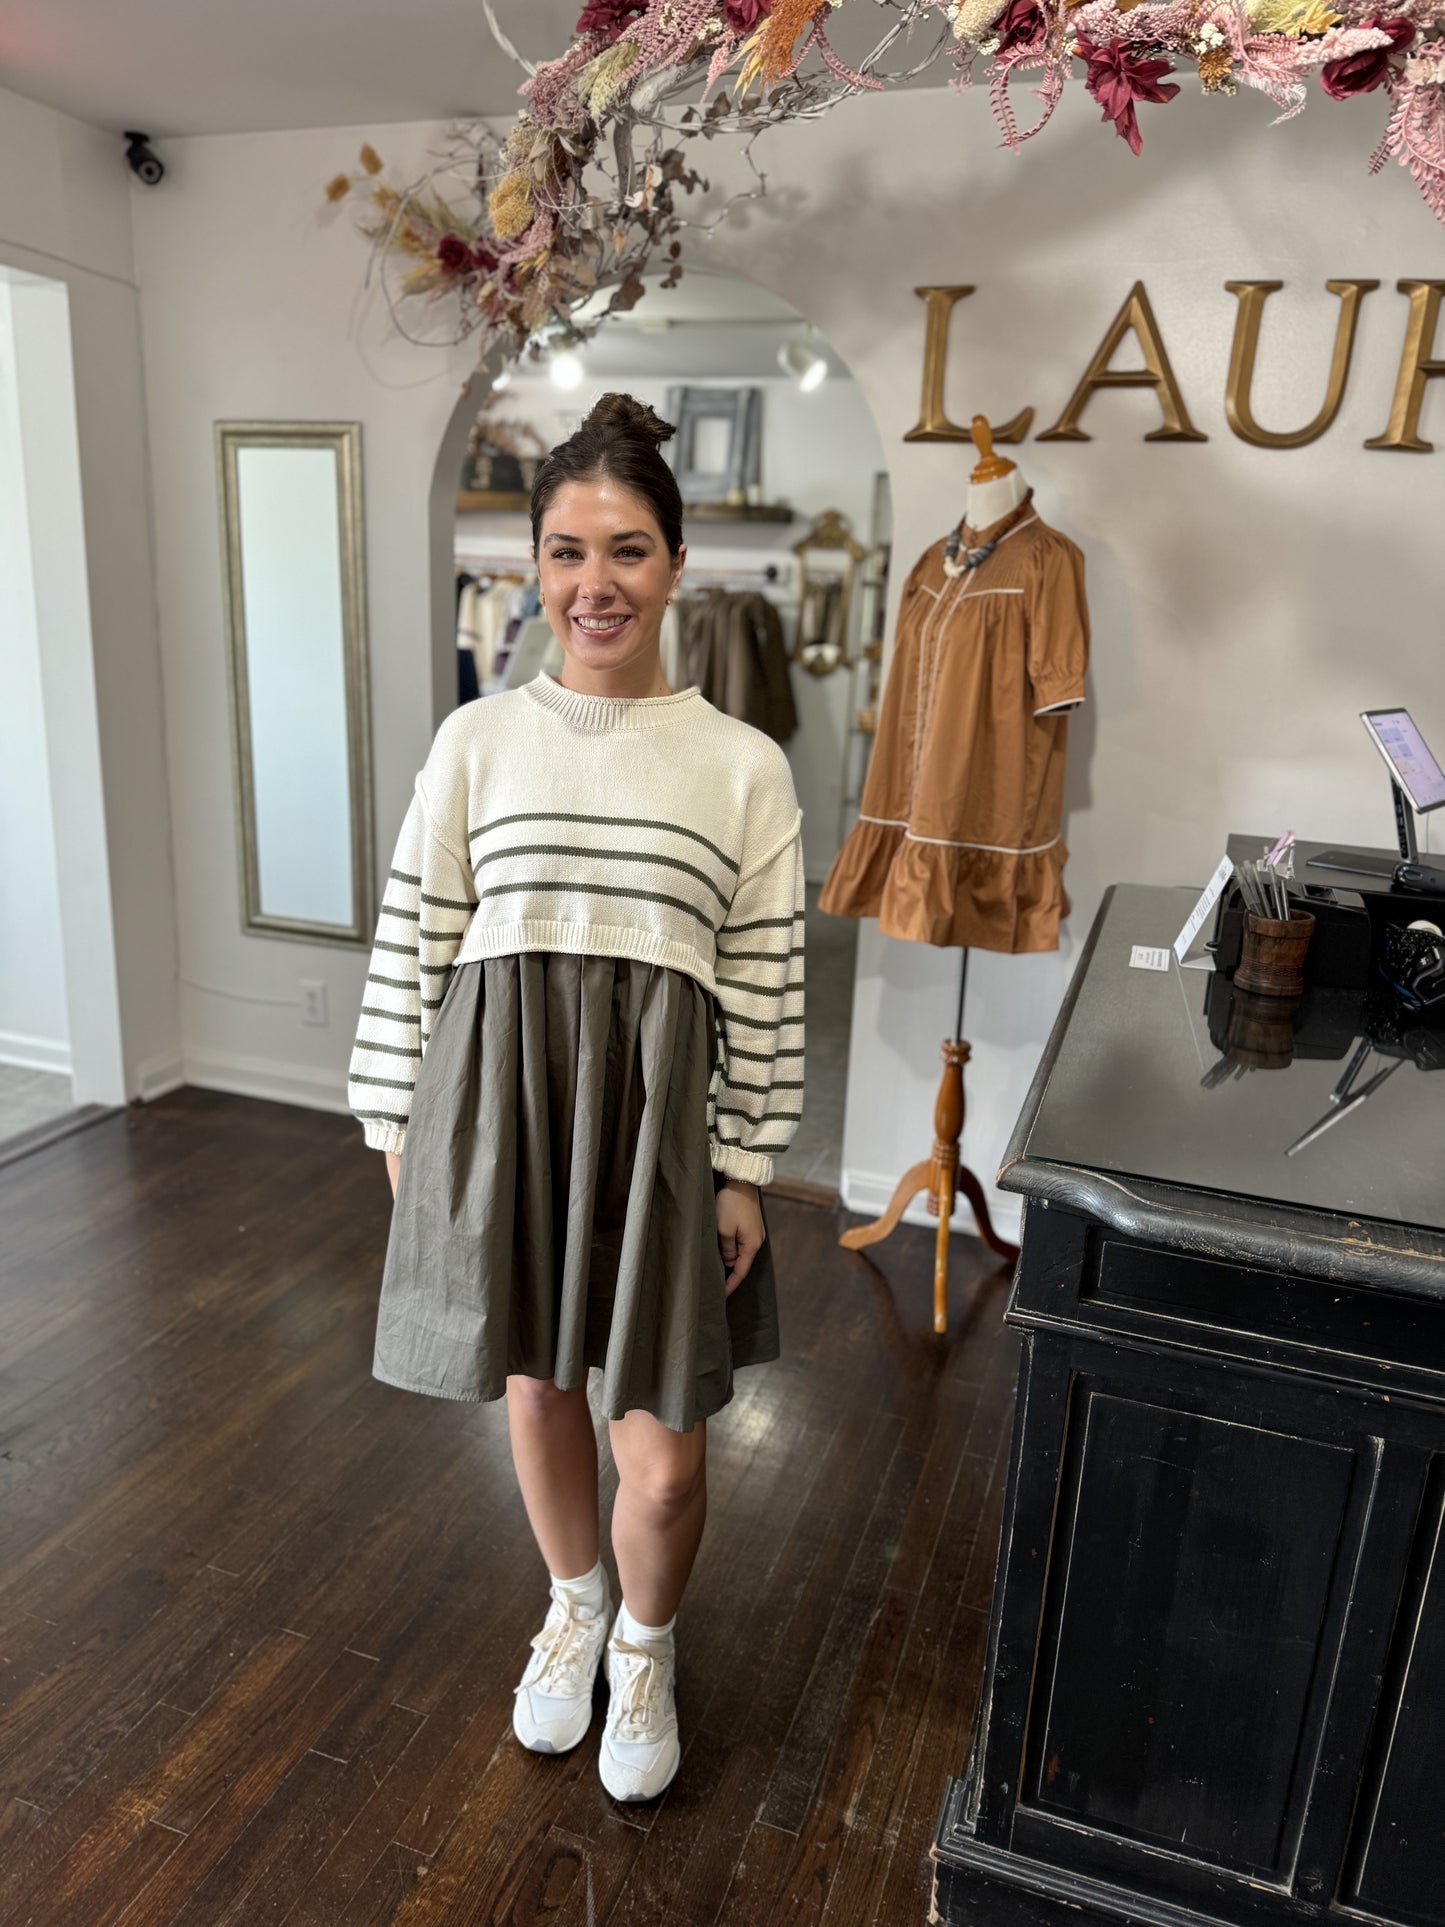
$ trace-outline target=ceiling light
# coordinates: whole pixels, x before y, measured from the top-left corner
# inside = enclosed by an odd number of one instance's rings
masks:
[[[816,389],[827,376],[827,360],[799,338],[785,344],[779,350],[777,359],[781,368],[796,381],[802,392],[807,393]]]
[[[549,373],[552,384],[560,389],[571,390],[579,387],[585,377],[582,361],[572,352],[563,351],[551,355],[549,363]]]

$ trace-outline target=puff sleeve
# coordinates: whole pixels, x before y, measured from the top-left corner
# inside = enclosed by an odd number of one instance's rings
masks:
[[[1028,629],[1027,662],[1035,716],[1071,707],[1083,700],[1090,638],[1089,621],[1084,584],[1084,557],[1073,543],[1055,534],[1043,549],[1038,570],[1025,596]]]

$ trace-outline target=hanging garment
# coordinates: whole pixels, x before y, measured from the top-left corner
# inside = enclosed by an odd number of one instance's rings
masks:
[[[1057,949],[1059,920],[1070,908],[1061,878],[1067,852],[1060,834],[1068,707],[1083,699],[1089,640],[1082,553],[1034,513],[1031,490],[1011,513],[972,538],[972,546],[997,545],[977,567],[951,576],[944,568],[945,542],[935,542],[916,563],[905,585],[859,817],[822,887],[819,908],[837,916],[877,917],[883,935],[942,946],[967,946],[1012,953]]]
[[[688,677],[683,647],[682,627],[676,606],[670,603],[664,610],[659,637],[660,664],[664,680],[675,690],[685,686]]]
[[[688,608],[683,629],[683,650],[688,683],[695,684],[714,707],[757,728],[780,743],[787,740],[798,727],[781,616],[768,597],[754,591],[730,592],[714,588]]]
[[[457,604],[457,630],[458,704],[476,699],[481,694],[476,654],[478,640],[477,617],[479,591],[476,579],[467,572],[458,570],[456,578]]]

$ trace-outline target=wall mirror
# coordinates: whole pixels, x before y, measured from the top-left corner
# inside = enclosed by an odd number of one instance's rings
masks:
[[[359,423],[218,422],[215,428],[241,884],[241,928],[250,934],[368,947],[375,917]]]
[[[793,659],[815,676],[825,676],[850,663],[848,640],[856,567],[867,551],[853,536],[848,518],[832,509],[824,511],[793,549],[798,558],[798,611],[792,651]]]
[[[673,386],[667,389],[667,417],[676,424],[675,450],[663,451],[672,459],[683,503],[745,505],[759,485],[762,391],[756,386],[724,388]]]

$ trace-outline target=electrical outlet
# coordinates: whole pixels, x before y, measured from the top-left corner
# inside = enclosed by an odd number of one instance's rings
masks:
[[[326,983],[320,980],[300,980],[300,988],[302,995],[302,1024],[309,1026],[326,1027],[329,1023]]]

